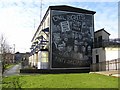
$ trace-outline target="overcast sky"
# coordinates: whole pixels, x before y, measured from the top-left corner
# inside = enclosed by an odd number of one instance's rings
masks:
[[[5,34],[4,35],[11,46],[13,46],[14,43],[15,45],[16,49],[16,53],[17,51],[21,52],[25,52],[30,51],[29,49],[31,45],[31,40],[40,22],[40,4],[41,0],[0,0],[0,35],[3,34]],[[85,9],[96,11],[94,23],[95,29],[95,31],[100,29],[103,28],[111,34],[110,38],[117,38],[118,36],[118,0],[89,0],[89,3],[88,0],[42,0],[42,16],[44,16],[44,14],[49,6],[52,5],[67,5]],[[100,1],[102,2],[97,2]]]

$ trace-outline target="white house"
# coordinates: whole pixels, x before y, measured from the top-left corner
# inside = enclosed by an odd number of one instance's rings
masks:
[[[120,67],[118,67],[120,64],[120,40],[118,39],[109,39],[109,35],[110,35],[108,32],[103,29],[101,29],[95,32],[95,36],[94,47],[92,51],[92,56],[93,60],[92,63],[91,68],[93,71],[97,71],[112,70],[116,70],[120,69]]]

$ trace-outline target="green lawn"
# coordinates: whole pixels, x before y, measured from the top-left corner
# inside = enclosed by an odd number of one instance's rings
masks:
[[[5,69],[9,69],[13,67],[13,66],[17,64],[6,64],[5,67]]]
[[[45,74],[37,75],[39,74],[29,75],[13,76],[3,78],[3,87],[6,88],[16,88],[14,87],[21,88],[29,88],[27,87],[32,88],[118,88],[118,78],[113,77],[109,76],[100,75],[96,74],[92,74],[85,73],[81,74]]]

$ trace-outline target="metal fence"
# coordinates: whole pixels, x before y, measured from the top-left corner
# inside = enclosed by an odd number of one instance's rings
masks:
[[[120,58],[118,59],[116,59],[108,61],[101,62],[92,64],[91,65],[90,67],[91,71],[105,71],[116,70],[120,70]]]
[[[115,47],[120,47],[120,38],[114,38],[116,39],[112,39],[106,40],[104,39],[100,41],[95,42],[97,41],[94,42],[94,46],[95,48],[104,47],[112,47],[110,46]]]

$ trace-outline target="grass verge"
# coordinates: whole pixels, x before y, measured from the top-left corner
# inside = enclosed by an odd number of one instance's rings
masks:
[[[6,64],[5,67],[6,70],[11,68],[15,65],[17,64]]]
[[[95,74],[81,73],[83,74],[38,74],[28,75],[12,76],[3,78],[3,88],[118,88],[118,78],[113,77],[109,76],[107,76]]]

